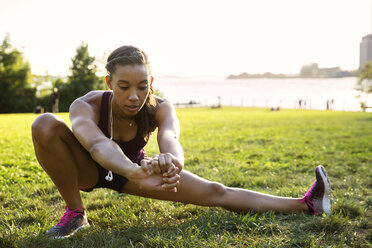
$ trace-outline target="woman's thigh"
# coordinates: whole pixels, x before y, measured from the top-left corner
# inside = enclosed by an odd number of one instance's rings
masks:
[[[206,206],[218,206],[219,202],[218,198],[223,196],[226,192],[227,188],[223,185],[219,183],[209,181],[198,176],[190,172],[183,170],[180,174],[180,183],[177,188],[177,192],[161,191],[152,191],[140,189],[137,185],[130,181],[124,185],[122,192],[124,193],[146,197],[156,199],[174,201],[199,205]]]
[[[59,116],[52,114],[43,114],[36,119],[32,127],[35,150],[36,155],[41,165],[49,174],[48,170],[57,170],[62,168],[66,170],[76,170],[78,177],[79,187],[82,189],[87,189],[92,187],[98,182],[98,171],[96,162],[91,157],[89,153],[78,141],[67,124]]]

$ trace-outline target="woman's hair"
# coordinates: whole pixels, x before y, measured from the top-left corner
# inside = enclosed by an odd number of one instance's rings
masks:
[[[107,60],[106,68],[109,74],[110,79],[112,79],[112,75],[114,74],[116,69],[116,65],[122,65],[120,66],[131,65],[142,65],[146,66],[147,71],[149,75],[151,74],[150,65],[147,55],[140,49],[133,46],[121,46],[112,52],[109,56]],[[154,91],[152,85],[149,85],[149,94],[144,105],[140,111],[135,117],[135,121],[137,124],[140,132],[144,138],[148,139],[150,134],[150,133],[154,131],[157,125],[155,118],[155,113],[156,101],[154,95]]]

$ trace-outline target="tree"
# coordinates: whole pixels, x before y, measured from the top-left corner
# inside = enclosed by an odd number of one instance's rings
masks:
[[[89,55],[88,49],[88,45],[86,43],[82,43],[76,50],[76,55],[71,59],[72,65],[70,68],[71,75],[68,78],[68,82],[64,83],[60,82],[56,83],[56,87],[59,88],[60,100],[60,111],[68,111],[69,107],[74,100],[79,97],[84,95],[88,92],[92,90],[96,90],[103,89],[105,84],[101,77],[96,76],[97,68],[95,61],[95,57]]]
[[[363,67],[359,76],[358,85],[358,90],[368,94],[372,92],[372,61],[368,61]]]
[[[35,106],[35,95],[36,89],[30,86],[32,76],[29,63],[28,63],[23,60],[23,56],[21,52],[11,46],[9,36],[6,36],[3,41],[0,47],[0,113],[28,112],[32,112]]]
[[[366,99],[368,94],[372,93],[372,61],[368,61],[363,67],[359,76],[358,84],[357,89],[358,90],[366,94]],[[365,111],[367,107],[367,103],[365,99],[364,101],[361,102],[361,108]]]

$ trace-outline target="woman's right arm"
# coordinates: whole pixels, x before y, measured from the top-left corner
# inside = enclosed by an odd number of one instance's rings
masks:
[[[85,100],[85,96],[74,101],[70,107],[70,113],[69,115],[73,133],[82,146],[90,153],[92,158],[103,167],[116,173],[124,176],[130,179],[135,171],[139,166],[126,157],[123,152],[117,144],[105,136],[98,126],[97,124],[99,120],[99,112],[93,108],[96,107]]]
[[[94,160],[104,168],[127,178],[143,188],[154,190],[173,190],[163,186],[164,182],[162,176],[163,175],[155,174],[150,175],[151,173],[144,161],[141,161],[141,167],[127,158],[119,146],[113,141],[106,137],[100,129],[97,124],[99,120],[99,111],[95,105],[89,102],[90,94],[96,94],[94,93],[90,93],[74,101],[70,107],[70,113],[69,115],[72,126],[72,130],[74,135],[80,143],[91,155]]]

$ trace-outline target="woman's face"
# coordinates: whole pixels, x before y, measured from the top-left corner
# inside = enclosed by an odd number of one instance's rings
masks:
[[[111,80],[107,75],[106,80],[109,88],[113,90],[114,96],[113,104],[116,114],[127,116],[133,116],[137,114],[141,109],[145,103],[148,96],[153,79],[148,73],[145,65],[140,65],[136,64],[134,65],[116,65],[116,69],[114,74],[112,75]]]

